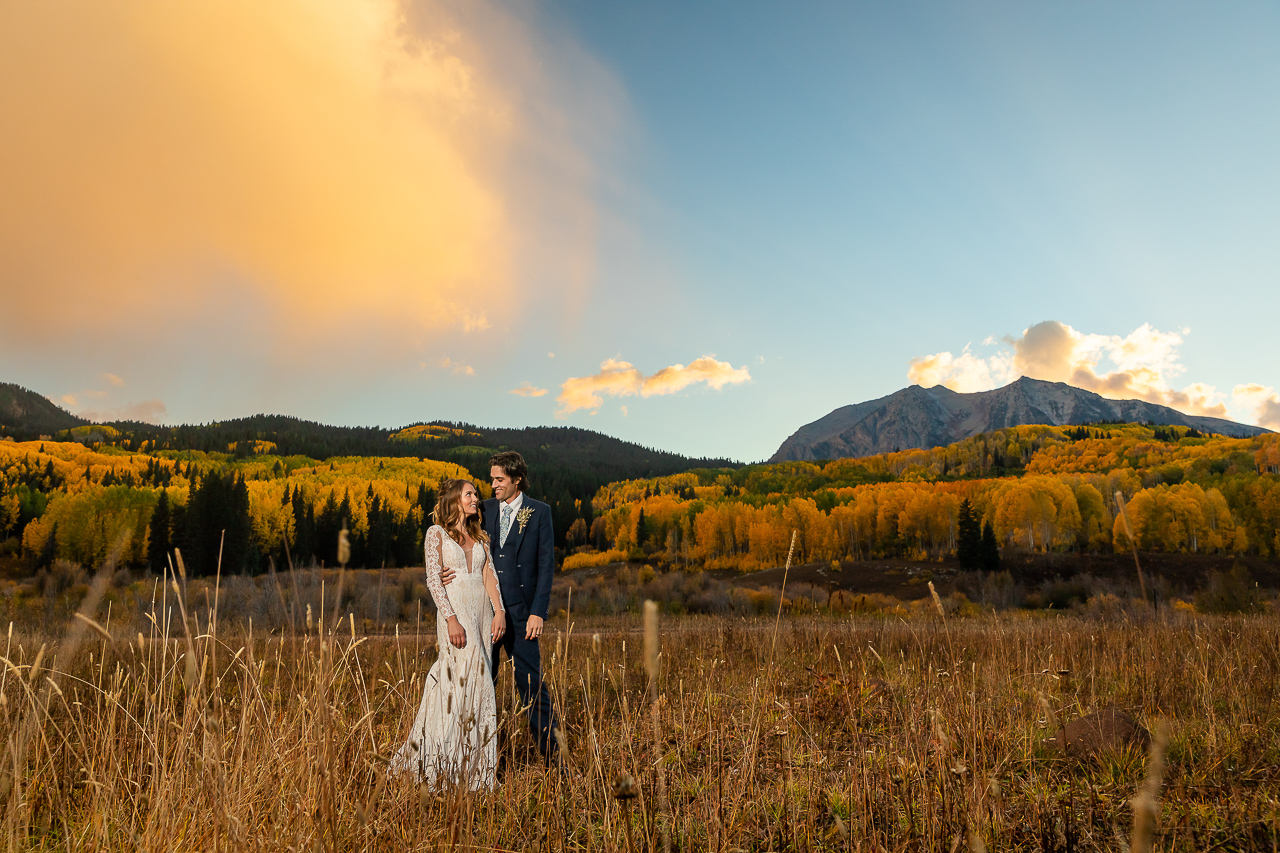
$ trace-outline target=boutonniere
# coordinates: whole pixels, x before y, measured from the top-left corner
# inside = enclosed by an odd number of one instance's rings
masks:
[[[533,507],[526,507],[518,511],[516,515],[516,520],[519,526],[518,531],[522,536],[525,527],[530,519],[534,511]]]

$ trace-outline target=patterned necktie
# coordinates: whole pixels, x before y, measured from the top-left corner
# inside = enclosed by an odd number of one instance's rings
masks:
[[[499,545],[504,545],[510,530],[513,510],[510,504],[504,502],[502,508],[500,538]]]

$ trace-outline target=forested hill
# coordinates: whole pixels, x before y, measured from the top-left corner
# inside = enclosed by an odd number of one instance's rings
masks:
[[[86,424],[86,421],[71,414],[40,394],[13,383],[0,383],[0,435],[8,435],[20,440],[37,438],[40,434],[48,434]]]
[[[282,415],[262,415],[199,425],[163,426],[134,422],[93,425],[62,410],[46,398],[15,385],[0,385],[0,436],[33,441],[46,434],[58,440],[76,440],[91,446],[110,446],[149,453],[197,451],[246,459],[256,456],[304,457],[320,461],[343,457],[412,458],[457,463],[479,480],[488,481],[488,458],[497,451],[509,449],[521,452],[531,467],[531,496],[552,503],[559,527],[562,515],[565,530],[578,514],[569,508],[588,502],[603,485],[622,480],[667,476],[698,467],[738,467],[727,459],[695,459],[634,444],[593,431],[571,427],[490,428],[440,421],[398,429],[332,426]]]

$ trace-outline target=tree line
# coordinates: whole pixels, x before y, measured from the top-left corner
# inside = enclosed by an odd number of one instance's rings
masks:
[[[618,482],[600,490],[593,503],[596,518],[590,529],[570,539],[577,552],[566,559],[569,566],[592,564],[599,554],[645,556],[674,564],[747,570],[781,564],[793,530],[797,533],[798,558],[805,561],[891,557],[930,559],[961,555],[971,561],[975,520],[981,555],[995,548],[1102,553],[1130,547],[1115,495],[1123,496],[1138,545],[1145,550],[1280,555],[1280,436],[1269,434],[1247,439],[1207,436],[1184,428],[1110,424],[1095,430],[1038,426],[1010,428],[942,447],[815,463],[793,462],[729,470],[701,469],[670,477]],[[1004,476],[981,476],[997,470]]]

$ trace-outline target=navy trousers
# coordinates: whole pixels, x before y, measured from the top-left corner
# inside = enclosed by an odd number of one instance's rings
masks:
[[[504,649],[513,661],[517,691],[523,705],[527,706],[530,729],[545,760],[552,761],[558,747],[551,732],[556,724],[549,692],[542,678],[540,663],[540,650],[538,640],[526,640],[527,614],[519,603],[508,603],[508,628],[502,639],[494,645],[491,671],[496,685],[499,669],[500,651]]]

